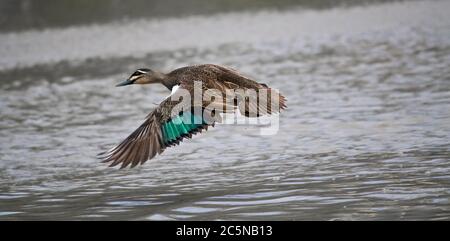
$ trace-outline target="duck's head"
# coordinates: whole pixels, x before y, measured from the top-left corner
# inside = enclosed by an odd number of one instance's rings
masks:
[[[134,84],[143,84],[160,83],[163,77],[164,76],[160,73],[156,72],[146,68],[140,68],[135,71],[129,78],[122,82],[116,85],[118,88],[118,86],[122,86]]]

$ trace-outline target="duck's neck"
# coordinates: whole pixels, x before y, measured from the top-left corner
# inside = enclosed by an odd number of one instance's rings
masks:
[[[161,76],[160,82],[170,90],[172,90],[173,87],[177,85],[179,85],[179,84],[176,78],[171,78],[167,75],[163,74]]]

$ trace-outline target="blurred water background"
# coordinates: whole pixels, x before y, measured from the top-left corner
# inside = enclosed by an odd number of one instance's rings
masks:
[[[417,220],[450,220],[450,65],[450,1],[287,1],[236,1],[167,0],[145,1],[101,0],[97,1],[3,0],[0,6],[0,220],[118,220]],[[135,169],[118,170],[99,163],[95,155],[125,138],[168,92],[161,86],[138,86],[115,88],[115,84],[140,67],[169,71],[174,68],[201,63],[212,63],[229,65],[281,91],[288,99],[288,109],[280,115],[280,130],[275,136],[259,136],[258,127],[219,125]]]

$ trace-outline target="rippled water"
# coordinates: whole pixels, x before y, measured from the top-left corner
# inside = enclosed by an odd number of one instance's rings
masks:
[[[314,11],[295,9],[284,11],[264,11],[156,20],[145,20],[39,31],[0,34],[0,209],[0,219],[57,219],[220,220],[320,220],[450,219],[450,34],[449,1],[433,1],[384,4]],[[219,125],[135,169],[118,170],[99,163],[94,155],[115,144],[137,127],[145,116],[169,92],[160,86],[113,88],[115,84],[136,68],[144,66],[165,70],[196,63],[216,63],[230,65],[280,90],[288,98],[288,109],[281,114],[278,135],[261,137],[256,126]]]

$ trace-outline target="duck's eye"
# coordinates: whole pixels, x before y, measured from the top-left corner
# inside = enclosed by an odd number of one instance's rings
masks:
[[[136,72],[132,74],[129,79],[132,80],[136,79],[143,75],[142,73]]]

